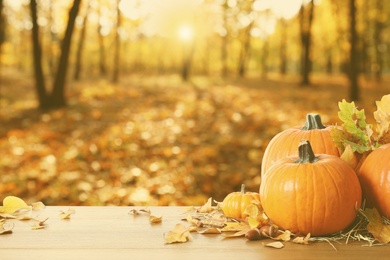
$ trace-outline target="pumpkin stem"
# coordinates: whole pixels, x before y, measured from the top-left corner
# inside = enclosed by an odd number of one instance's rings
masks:
[[[303,140],[299,143],[298,152],[298,160],[294,161],[297,163],[313,163],[317,161],[318,161],[318,157],[316,157],[308,140]]]
[[[325,128],[326,128],[322,123],[320,115],[315,113],[308,113],[306,117],[306,122],[302,129],[303,130],[324,129]]]
[[[241,187],[241,191],[240,189],[241,195],[243,195],[245,194],[245,184],[242,184]]]

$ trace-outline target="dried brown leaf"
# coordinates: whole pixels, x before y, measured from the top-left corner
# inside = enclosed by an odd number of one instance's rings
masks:
[[[202,221],[204,226],[205,225],[206,225],[219,228],[223,228],[226,224],[227,222],[227,218],[222,214],[218,212],[214,212],[214,214],[210,214],[210,216]]]
[[[192,238],[192,237],[190,233],[189,228],[181,224],[176,224],[176,226],[171,230],[164,234],[164,239],[166,244],[177,243],[182,243],[190,241]]]
[[[365,209],[364,214],[367,218],[369,222],[367,226],[367,230],[375,237],[375,239],[381,243],[386,244],[390,242],[390,225],[383,223],[383,220],[377,209],[373,208],[375,209]]]
[[[213,227],[207,227],[205,228],[198,228],[197,231],[198,233],[203,234],[221,234],[221,230],[217,228]]]
[[[16,218],[21,221],[25,221],[33,219],[33,217],[29,215],[26,215],[22,216]]]
[[[30,221],[32,228],[32,229],[36,230],[39,229],[43,229],[44,227],[44,223],[49,219],[47,218],[42,220],[35,218],[31,219]]]
[[[209,213],[214,211],[214,208],[212,206],[212,198],[210,197],[206,203],[198,210],[198,212],[203,213]]]
[[[283,231],[279,230],[278,233],[278,235],[274,237],[271,238],[275,240],[286,241],[290,241],[291,239],[291,237],[292,233],[288,230]]]
[[[150,215],[151,213],[150,209],[146,209],[146,208],[144,209],[133,209],[129,211],[129,214],[138,215],[142,214],[146,214]]]
[[[72,214],[75,214],[75,210],[70,208],[71,209],[69,209],[66,211],[61,211],[60,214],[60,218],[63,219],[70,219]]]
[[[305,244],[305,245],[309,244],[310,234],[309,232],[307,235],[303,237],[302,235],[302,237],[300,236],[293,239],[292,242],[299,244]]]
[[[14,215],[13,214],[5,213],[4,213],[0,213],[0,217],[6,219],[15,219],[18,217]]]
[[[150,215],[149,218],[149,222],[153,224],[160,223],[162,222],[162,216],[158,216]]]
[[[246,232],[251,229],[248,227],[245,229],[243,229],[236,232],[232,234],[222,233],[222,236],[226,238],[234,238],[238,237],[245,236]]]
[[[264,242],[263,244],[264,246],[268,247],[277,248],[275,249],[280,249],[284,247],[284,244],[282,242],[278,241],[277,242],[273,242],[265,244]]]
[[[39,210],[45,208],[45,207],[44,203],[43,203],[39,201],[39,202],[32,203],[31,206],[32,204],[32,209],[35,210]]]
[[[12,228],[13,230],[14,224],[12,223],[7,223],[3,221],[1,221],[0,224],[0,235],[7,234],[13,233],[12,232]]]
[[[250,227],[247,223],[243,222],[227,222],[225,226],[220,230],[223,232],[235,232],[239,231],[246,230],[250,229]]]
[[[187,222],[194,226],[199,227],[203,226],[202,220],[201,222],[199,219],[193,217],[189,214],[187,214],[186,218]]]

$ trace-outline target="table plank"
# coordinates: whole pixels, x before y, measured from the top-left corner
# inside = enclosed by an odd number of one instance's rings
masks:
[[[287,241],[283,249],[265,248],[262,243],[268,243],[272,240],[256,241],[248,241],[243,238],[225,239],[220,235],[209,235],[193,234],[193,240],[186,243],[172,244],[168,245],[164,243],[163,234],[171,229],[178,223],[184,223],[180,219],[185,216],[183,207],[149,207],[153,215],[162,215],[163,219],[162,223],[150,225],[148,216],[144,215],[135,216],[128,213],[132,209],[141,209],[141,207],[74,207],[76,213],[68,220],[60,219],[59,214],[62,209],[67,211],[68,207],[48,207],[33,214],[39,214],[39,218],[49,217],[43,230],[32,230],[28,223],[14,220],[15,225],[12,234],[0,235],[0,259],[80,259],[84,258],[99,259],[129,259],[132,255],[138,259],[172,258],[193,259],[237,259],[237,257],[248,259],[334,259],[364,259],[383,258],[390,254],[390,246],[364,247],[365,243],[351,241],[348,245],[332,242],[337,251],[326,242],[318,242],[307,245],[299,245]]]

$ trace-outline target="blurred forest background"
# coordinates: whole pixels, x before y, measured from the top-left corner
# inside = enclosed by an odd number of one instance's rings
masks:
[[[0,194],[20,196],[27,201],[42,201],[49,205],[201,205],[211,196],[220,201],[230,192],[238,190],[243,182],[250,191],[258,191],[260,183],[260,168],[263,151],[272,137],[286,128],[304,124],[305,115],[310,112],[319,112],[325,124],[338,124],[337,101],[355,101],[359,108],[365,108],[369,122],[375,109],[375,101],[388,92],[390,61],[390,1],[377,0],[112,0],[0,0]]]

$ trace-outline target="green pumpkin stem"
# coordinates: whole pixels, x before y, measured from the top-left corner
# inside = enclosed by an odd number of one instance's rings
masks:
[[[313,163],[317,161],[318,161],[318,157],[316,157],[308,140],[303,140],[299,143],[298,152],[298,160],[294,161],[297,163]]]
[[[241,191],[240,189],[241,195],[243,195],[245,194],[245,184],[242,184],[241,187]]]
[[[306,117],[306,122],[302,129],[303,130],[324,129],[325,128],[326,128],[322,123],[320,115],[315,113],[308,113]]]

